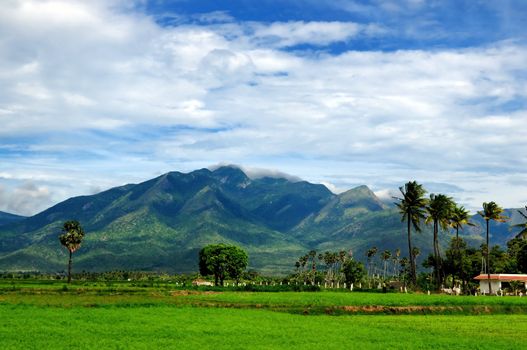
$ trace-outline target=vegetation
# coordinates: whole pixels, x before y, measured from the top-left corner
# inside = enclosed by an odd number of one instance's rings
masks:
[[[488,287],[489,293],[492,293],[490,278],[490,270],[491,272],[490,263],[490,255],[489,232],[489,221],[492,220],[499,221],[503,222],[507,220],[507,217],[501,215],[504,210],[494,202],[483,202],[483,211],[478,212],[480,216],[484,218],[486,222],[486,244],[485,249],[486,267],[488,278]]]
[[[205,275],[214,275],[215,286],[221,285],[223,287],[225,278],[230,277],[238,282],[241,275],[246,268],[248,263],[248,257],[245,251],[235,246],[223,244],[215,244],[211,245],[208,245],[201,249],[199,253],[199,266],[200,274]]]
[[[79,271],[101,272],[110,270],[163,271],[171,273],[196,273],[196,255],[203,245],[224,242],[241,247],[251,256],[249,268],[268,275],[285,275],[290,272],[292,259],[313,249],[318,252],[352,250],[356,253],[355,258],[366,263],[366,250],[377,246],[378,251],[367,265],[370,274],[383,275],[384,261],[379,259],[383,251],[401,249],[399,261],[404,257],[415,260],[415,254],[409,255],[415,246],[421,248],[416,266],[421,264],[433,250],[433,225],[420,225],[423,234],[411,234],[412,249],[408,251],[406,225],[401,225],[399,210],[383,203],[364,185],[336,195],[323,186],[277,178],[250,179],[239,169],[232,167],[221,167],[213,171],[202,169],[187,174],[171,172],[139,184],[121,186],[94,195],[71,198],[37,215],[3,224],[0,217],[0,269],[4,271],[31,271],[54,272],[66,271],[66,254],[57,243],[53,232],[60,231],[64,221],[75,218],[81,222],[86,233],[81,249],[75,252],[75,269]],[[493,243],[506,247],[512,225],[520,223],[521,218],[514,209],[504,213],[515,218],[508,224],[489,222]],[[477,227],[461,234],[469,246],[479,247],[484,240],[485,221],[477,216],[470,219]],[[399,274],[400,267],[388,259],[386,277]],[[441,249],[448,245],[450,238],[440,233],[438,238]]]
[[[420,222],[424,217],[424,208],[427,202],[425,198],[423,197],[426,192],[423,187],[415,181],[412,181],[405,184],[404,187],[400,187],[399,189],[403,197],[401,198],[395,198],[399,201],[396,204],[402,217],[402,221],[406,220],[407,225],[408,250],[410,258],[410,279],[414,286],[416,283],[416,265],[413,251],[411,235],[411,228],[412,224],[417,233],[421,231]]]
[[[433,259],[434,265],[434,271],[436,286],[439,287],[443,279],[442,273],[441,254],[439,245],[438,234],[440,226],[445,231],[450,225],[453,211],[455,204],[451,198],[442,194],[430,194],[430,198],[425,208],[428,215],[425,222],[428,223],[433,222],[433,247],[434,255]]]
[[[523,240],[527,239],[527,215],[525,214],[520,210],[517,211],[525,221],[522,223],[514,225],[513,227],[517,227],[521,228],[521,230],[516,236],[516,238],[525,239]],[[525,206],[525,210],[527,214],[527,206]]]
[[[85,234],[83,229],[78,221],[73,220],[71,221],[67,221],[63,224],[62,233],[59,237],[60,243],[67,249],[69,253],[68,268],[68,283],[72,282],[71,281],[72,258],[72,254],[79,249]]]
[[[57,349],[82,348],[132,348],[136,349],[165,348],[208,348],[212,345],[216,348],[341,348],[346,345],[361,348],[398,348],[402,349],[454,347],[458,349],[510,348],[527,342],[525,301],[520,298],[460,297],[436,295],[389,293],[364,293],[329,291],[315,293],[299,292],[256,293],[252,292],[201,292],[197,290],[180,289],[172,282],[165,286],[153,287],[133,287],[130,282],[108,286],[104,284],[93,286],[75,281],[64,289],[64,282],[20,281],[17,289],[12,292],[11,281],[0,282],[0,315],[2,322],[0,329],[0,345],[2,349],[21,348]]]
[[[527,319],[525,315],[459,316],[404,315],[388,316],[357,315],[336,317],[325,315],[314,317],[295,314],[246,309],[198,308],[161,306],[157,307],[140,306],[93,308],[43,308],[31,306],[20,306],[0,305],[3,326],[0,330],[0,343],[3,349],[22,348],[55,349],[70,349],[76,347],[86,349],[120,349],[124,348],[143,349],[161,348],[166,349],[194,349],[198,348],[233,349],[247,348],[256,349],[276,349],[307,348],[341,349],[347,345],[362,349],[422,349],[428,347],[466,349],[485,349],[508,348],[525,343],[527,339],[524,323]]]

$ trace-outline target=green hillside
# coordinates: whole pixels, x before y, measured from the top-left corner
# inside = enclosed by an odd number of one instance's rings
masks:
[[[386,207],[367,186],[361,186],[337,195],[333,194],[324,186],[301,181],[295,182],[282,178],[249,179],[239,168],[227,166],[215,170],[201,169],[189,173],[171,172],[139,184],[130,184],[108,190],[94,195],[71,198],[31,217],[12,221],[0,227],[0,270],[63,271],[66,260],[66,250],[59,245],[58,238],[62,223],[67,220],[79,220],[87,233],[81,249],[75,253],[74,265],[77,270],[104,271],[118,269],[181,272],[193,272],[197,270],[197,252],[206,244],[224,242],[238,245],[249,251],[249,267],[264,273],[286,273],[292,270],[296,258],[309,250],[352,250],[356,258],[363,259],[365,251],[374,245],[381,250],[401,248],[403,256],[408,253],[405,227],[396,209]],[[502,245],[515,234],[508,223],[492,225],[492,243]],[[421,259],[430,253],[432,238],[430,229],[425,227],[422,233],[414,235],[414,245],[421,249]],[[477,226],[469,228],[463,233],[473,245],[481,245],[483,228],[481,218],[473,218]],[[444,246],[450,239],[450,234],[443,232],[440,236]],[[514,222],[519,220],[513,211],[508,210]]]
[[[13,214],[0,211],[0,226],[17,222],[24,220],[26,217]]]

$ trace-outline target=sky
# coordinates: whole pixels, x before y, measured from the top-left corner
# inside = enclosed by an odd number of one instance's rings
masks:
[[[387,200],[406,182],[417,179],[430,192],[447,194],[474,212],[486,201],[495,201],[503,207],[523,207],[527,202],[527,1],[521,0],[331,0],[235,0],[229,1],[169,0],[66,0],[2,0],[0,10],[0,211],[30,216],[72,196],[95,194],[111,187],[144,181],[169,171],[185,172],[221,164],[238,164],[254,176],[285,173],[314,183],[322,183],[336,193],[364,184]]]

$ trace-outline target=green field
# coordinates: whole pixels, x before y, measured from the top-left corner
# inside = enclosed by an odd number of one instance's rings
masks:
[[[33,284],[23,285],[0,285],[0,349],[150,349],[157,348],[188,349],[211,348],[220,349],[319,348],[395,349],[422,348],[491,349],[521,347],[527,342],[527,298],[511,297],[458,297],[438,295],[390,294],[354,292],[286,292],[270,293],[185,291],[169,285],[153,287],[140,287],[128,285],[76,285],[63,288],[63,284]]]

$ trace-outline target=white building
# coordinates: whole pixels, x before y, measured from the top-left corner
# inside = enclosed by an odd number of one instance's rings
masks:
[[[193,286],[213,286],[214,284],[213,282],[205,280],[200,278],[199,278],[192,281],[192,283]]]
[[[527,289],[527,274],[490,274],[491,289],[493,294],[495,294],[502,289],[502,282],[510,282],[514,281],[519,282],[523,282]],[[489,294],[488,285],[488,274],[480,274],[473,279],[479,280],[480,284],[480,292],[483,294]]]

